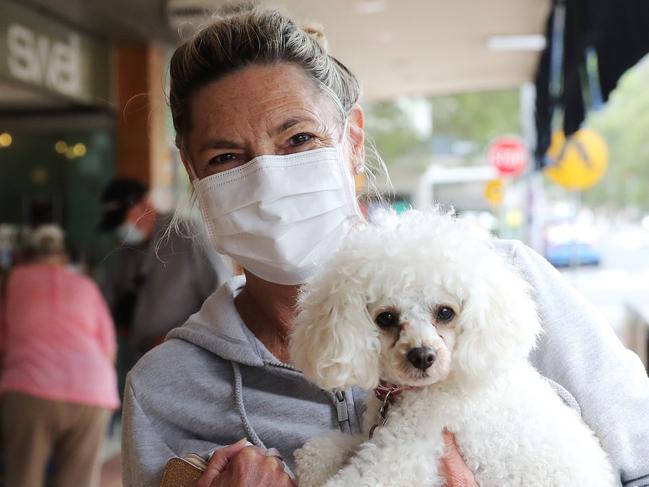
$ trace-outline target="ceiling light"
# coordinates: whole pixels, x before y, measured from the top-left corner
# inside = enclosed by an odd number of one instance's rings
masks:
[[[546,41],[545,36],[538,34],[532,34],[530,35],[502,35],[492,36],[487,39],[487,48],[494,51],[540,51],[544,49],[546,45]]]
[[[4,148],[9,147],[12,143],[12,137],[9,133],[5,132],[1,133],[0,134],[0,148]]]
[[[396,36],[394,32],[392,31],[381,31],[376,34],[376,40],[381,43],[386,44],[391,43],[395,40]]]
[[[360,0],[354,3],[354,10],[359,14],[363,14],[367,15],[380,13],[386,9],[386,0]]]
[[[76,157],[81,157],[85,155],[87,151],[86,146],[82,143],[78,143],[73,146],[72,151],[73,155]]]
[[[54,147],[55,151],[59,154],[65,154],[65,153],[67,149],[67,145],[65,141],[61,140],[60,140],[55,143]]]

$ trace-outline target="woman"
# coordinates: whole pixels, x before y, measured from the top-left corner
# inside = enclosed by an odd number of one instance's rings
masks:
[[[3,361],[0,388],[2,403],[2,437],[6,485],[13,487],[40,487],[45,485],[46,468],[52,456],[54,463],[53,486],[96,486],[99,480],[99,454],[110,412],[119,406],[113,362],[116,346],[113,323],[100,291],[91,280],[67,268],[67,257],[64,246],[64,235],[59,227],[49,225],[38,228],[33,235],[34,262],[13,269],[7,282],[2,343]]]
[[[219,19],[176,50],[170,65],[170,101],[179,150],[195,190],[214,248],[236,259],[245,269],[245,278],[235,278],[218,290],[184,326],[171,332],[164,344],[145,356],[130,374],[125,395],[124,452],[125,486],[157,486],[167,458],[192,452],[206,456],[216,449],[199,486],[284,486],[293,484],[275,450],[291,468],[293,451],[308,438],[332,429],[358,431],[364,396],[358,389],[335,395],[314,388],[290,363],[286,343],[292,328],[295,298],[300,284],[335,247],[348,226],[359,218],[352,194],[352,175],[363,169],[364,116],[358,104],[359,85],[352,73],[326,52],[317,33],[305,31],[276,11],[238,10]],[[649,481],[649,423],[640,421],[649,397],[647,379],[638,359],[624,350],[611,331],[541,258],[522,245],[503,242],[502,247],[522,270],[534,288],[546,333],[532,361],[580,412],[600,437],[627,486]],[[449,434],[449,452],[445,464],[450,485],[475,485]]]

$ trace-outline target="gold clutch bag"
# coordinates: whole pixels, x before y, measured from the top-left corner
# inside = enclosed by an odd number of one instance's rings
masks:
[[[196,487],[198,480],[207,466],[206,460],[195,454],[191,454],[184,458],[175,457],[170,459],[166,464],[162,480],[160,487]]]

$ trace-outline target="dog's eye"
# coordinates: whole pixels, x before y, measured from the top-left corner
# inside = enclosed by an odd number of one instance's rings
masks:
[[[399,317],[398,313],[391,311],[386,311],[377,315],[375,319],[375,323],[382,328],[394,326],[397,326],[399,322]]]
[[[455,313],[453,309],[447,306],[441,306],[436,309],[436,319],[442,322],[446,322],[451,320],[455,317]]]

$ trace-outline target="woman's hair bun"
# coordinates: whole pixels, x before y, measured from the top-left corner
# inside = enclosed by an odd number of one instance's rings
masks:
[[[302,27],[304,31],[308,35],[317,42],[324,52],[327,52],[328,45],[327,40],[325,35],[323,26],[317,23],[308,23]]]

